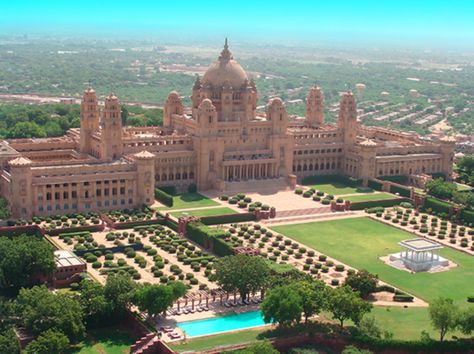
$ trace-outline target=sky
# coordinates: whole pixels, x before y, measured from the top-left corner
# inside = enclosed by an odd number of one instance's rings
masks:
[[[353,43],[396,44],[417,45],[421,43],[436,47],[450,46],[465,47],[474,46],[474,0],[353,0],[320,0],[264,1],[254,0],[224,1],[170,0],[166,1],[124,0],[0,0],[0,33],[13,34],[43,34],[85,36],[152,37],[179,38],[191,40],[221,38],[227,36],[239,40],[265,40],[271,43],[285,42],[306,43],[339,41]]]

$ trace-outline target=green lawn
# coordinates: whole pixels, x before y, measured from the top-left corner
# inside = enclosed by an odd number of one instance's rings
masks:
[[[69,354],[123,354],[130,352],[130,346],[135,342],[127,332],[119,328],[103,328],[105,329],[92,330],[87,333],[87,338],[78,344],[72,349],[67,352]]]
[[[197,210],[182,211],[172,212],[171,215],[178,217],[186,215],[197,216],[197,217],[214,216],[230,214],[233,214],[238,213],[234,210],[226,207],[216,207],[218,208],[196,209]]]
[[[365,194],[355,195],[344,197],[342,199],[347,200],[353,202],[372,201],[383,200],[393,199],[397,198],[397,196],[389,193],[381,192],[383,193],[377,193]]]
[[[466,299],[468,295],[474,294],[474,257],[465,254],[448,248],[441,250],[440,254],[458,264],[456,268],[441,273],[423,273],[413,274],[390,267],[378,259],[381,256],[396,252],[400,249],[397,243],[404,239],[414,238],[414,235],[392,227],[368,218],[353,218],[348,219],[279,226],[273,227],[275,231],[301,242],[327,255],[359,269],[366,269],[371,272],[379,275],[382,280],[429,302],[435,298],[442,296],[452,298],[463,307],[468,306]],[[372,312],[379,324],[393,332],[396,338],[405,339],[418,339],[422,330],[427,330],[432,336],[436,336],[431,327],[427,308],[402,308],[390,307],[388,312],[386,307],[375,307]]]
[[[173,207],[170,208],[166,207],[161,207],[157,210],[166,210],[194,208],[213,206],[219,206],[220,204],[198,193],[184,193],[179,195],[173,196]]]
[[[335,196],[343,195],[359,193],[367,193],[373,190],[366,188],[362,189],[358,187],[350,187],[344,184],[336,182],[329,183],[319,183],[308,186],[316,190],[321,191],[327,194],[337,195]]]
[[[220,346],[227,346],[235,344],[245,343],[257,341],[257,336],[266,329],[252,329],[250,330],[245,330],[236,332],[228,333],[212,336],[203,337],[189,340],[185,344],[170,345],[170,348],[179,352],[190,351],[202,351],[214,348]]]
[[[378,274],[381,279],[391,284],[428,301],[440,296],[450,297],[463,305],[467,305],[466,298],[474,293],[474,257],[465,254],[448,248],[441,250],[440,254],[458,264],[459,266],[448,271],[436,273],[421,273],[413,274],[390,267],[382,262],[378,258],[400,250],[398,241],[415,237],[413,234],[403,231],[369,218],[352,218],[348,219],[279,226],[273,227],[274,230],[356,268],[365,269],[373,273]]]
[[[457,183],[455,183],[457,187],[457,190],[460,191],[470,191],[474,188],[468,185]]]

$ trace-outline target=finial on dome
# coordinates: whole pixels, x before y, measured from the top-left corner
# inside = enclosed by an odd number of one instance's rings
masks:
[[[224,47],[219,58],[220,59],[230,60],[233,59],[232,54],[230,51],[228,47],[228,40],[226,36],[225,40]]]

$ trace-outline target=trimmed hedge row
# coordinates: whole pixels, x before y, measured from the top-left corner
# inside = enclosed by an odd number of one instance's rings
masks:
[[[224,230],[217,229],[209,227],[200,222],[198,223],[189,223],[186,225],[187,237],[191,240],[197,243],[207,249],[211,249],[216,255],[221,256],[225,256],[229,255],[234,254],[233,247],[224,240],[224,238],[226,235]]]
[[[229,223],[236,223],[252,221],[256,220],[256,217],[254,213],[234,213],[236,214],[217,215],[215,216],[201,217],[201,222],[206,225],[226,224]]]
[[[404,184],[408,182],[408,176],[406,175],[396,175],[392,176],[386,176],[378,177],[378,179],[392,182],[402,184]]]
[[[173,205],[173,197],[169,194],[162,190],[158,188],[156,188],[155,191],[155,199],[162,203],[163,204],[169,207],[172,207]]]
[[[367,208],[378,207],[376,206],[386,207],[390,207],[395,205],[399,205],[402,202],[406,202],[411,200],[407,198],[397,198],[395,199],[388,199],[384,200],[368,201],[361,202],[351,203],[350,208],[350,210],[362,210]]]
[[[451,203],[447,202],[431,196],[429,196],[425,198],[424,208],[426,209],[430,209],[438,213],[443,213],[450,214],[450,211],[453,206]]]
[[[118,229],[122,229],[133,228],[141,226],[152,225],[163,224],[163,220],[164,219],[160,218],[158,219],[154,219],[142,220],[127,222],[118,223],[114,223],[114,228]]]
[[[406,188],[403,188],[395,185],[391,185],[390,188],[390,193],[396,194],[397,193],[401,196],[405,197],[410,198],[411,194],[410,190]]]
[[[468,223],[474,223],[474,211],[465,209],[464,208],[461,212],[461,219]]]
[[[85,232],[83,231],[89,232],[93,232],[102,231],[104,227],[103,223],[99,223],[101,224],[83,226],[71,227],[67,228],[59,229],[46,230],[47,233],[52,236],[58,235],[62,233],[70,233]]]
[[[102,252],[100,253],[105,254],[106,251],[110,251],[113,253],[122,252],[127,248],[132,248],[135,250],[139,250],[143,249],[143,244],[141,243],[133,243],[135,244],[130,244],[126,245],[116,246],[105,248],[99,248],[83,250],[74,250],[73,252],[78,256],[82,256],[86,253],[94,253],[97,251]]]
[[[383,184],[374,180],[369,180],[368,183],[368,187],[369,187],[375,190],[380,191],[383,189]]]

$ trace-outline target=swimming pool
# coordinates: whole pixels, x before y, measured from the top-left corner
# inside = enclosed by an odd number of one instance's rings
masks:
[[[236,330],[243,329],[265,325],[262,316],[261,311],[253,311],[237,314],[227,315],[201,320],[197,320],[179,323],[178,322],[178,327],[186,333],[187,337],[191,337],[214,334],[219,333]]]

